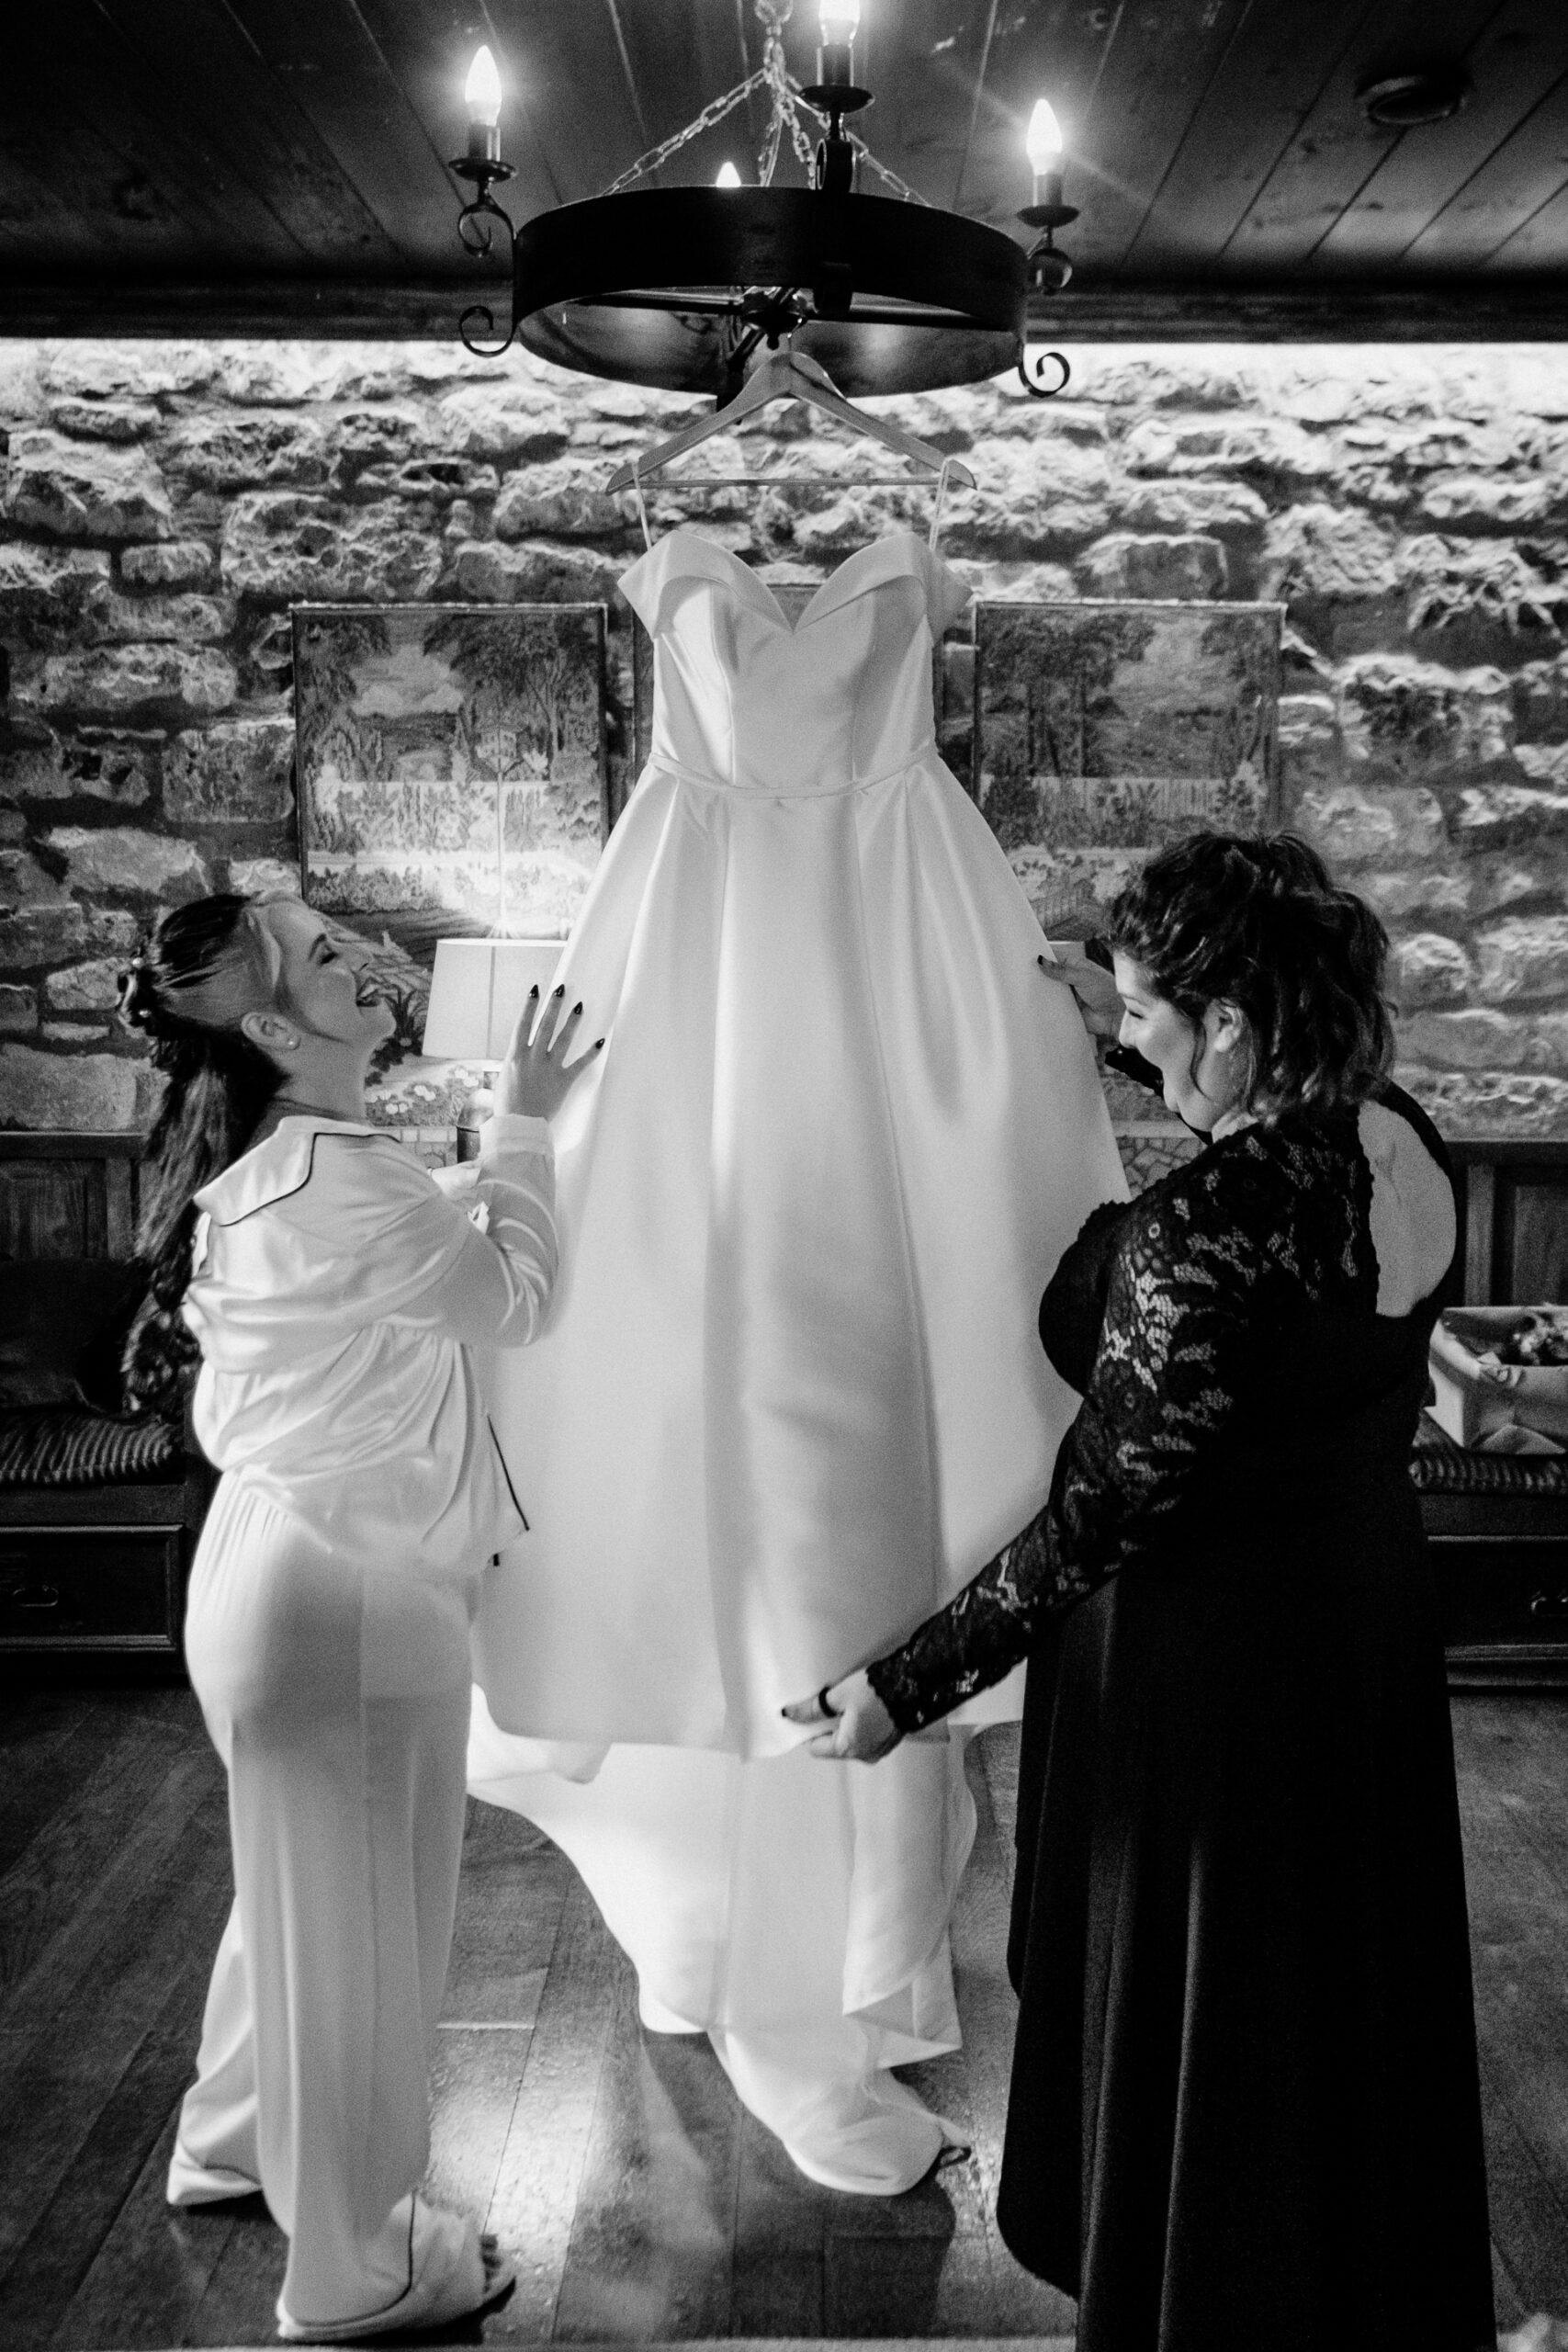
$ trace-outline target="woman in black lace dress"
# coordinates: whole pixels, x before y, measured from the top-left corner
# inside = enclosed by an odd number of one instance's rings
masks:
[[[1155,858],[1111,910],[1123,1042],[1157,1067],[1168,1105],[1210,1139],[1203,1153],[1129,1204],[1095,1212],[1042,1301],[1042,1341],[1083,1399],[1042,1515],[900,1649],[789,1713],[803,1723],[837,1715],[818,1753],[874,1758],[1029,1657],[1010,1964],[1021,2004],[998,2216],[1018,2258],[1079,2300],[1078,2352],[1472,2351],[1495,2336],[1461,1850],[1439,1633],[1407,1462],[1456,1222],[1444,1147],[1418,1108],[1390,1084],[1382,927],[1300,842],[1198,836]]]

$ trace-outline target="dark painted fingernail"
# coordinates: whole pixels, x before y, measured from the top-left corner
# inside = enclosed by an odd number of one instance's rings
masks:
[[[599,1050],[604,1046],[606,1041],[604,1037],[600,1037],[595,1043],[594,1050]]]
[[[564,984],[558,984],[553,991],[553,997],[558,998],[564,996]]]
[[[573,1016],[580,1015],[583,1010],[583,1005],[581,1000],[572,1008]]]
[[[538,983],[536,983],[531,986],[529,992],[529,997],[530,1001],[536,999],[539,994]]]

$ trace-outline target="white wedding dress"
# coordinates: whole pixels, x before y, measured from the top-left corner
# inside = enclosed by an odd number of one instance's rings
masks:
[[[791,627],[765,583],[727,549],[682,529],[654,545],[622,583],[655,643],[652,754],[606,849],[559,974],[610,1046],[556,1121],[561,1272],[545,1339],[486,1368],[493,1417],[531,1530],[491,1574],[478,1624],[470,1788],[530,1816],[571,1855],[638,1973],[645,2025],[707,2031],[739,2095],[817,2180],[878,2194],[908,2188],[939,2154],[942,2126],[886,2069],[958,2045],[946,1920],[974,1830],[959,1735],[941,1726],[871,1770],[810,1759],[780,1708],[886,1649],[942,1602],[1039,1510],[1076,1398],[1046,1364],[1034,1327],[1041,1290],[1090,1209],[1125,1190],[1091,1051],[1069,995],[1040,977],[1041,931],[987,824],[938,757],[932,735],[932,646],[969,593],[915,535],[897,533],[846,560]],[[1008,1686],[971,1711],[975,1721],[1017,1713]]]

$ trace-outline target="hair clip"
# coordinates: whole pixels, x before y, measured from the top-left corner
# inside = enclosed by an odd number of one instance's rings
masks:
[[[140,948],[118,976],[118,1012],[122,1019],[135,1025],[146,1027],[155,1008],[150,978],[151,962],[144,951]]]

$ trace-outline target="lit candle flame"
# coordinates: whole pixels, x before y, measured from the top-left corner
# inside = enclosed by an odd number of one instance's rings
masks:
[[[470,120],[488,129],[497,125],[502,96],[501,78],[491,52],[486,44],[480,47],[475,55],[465,85],[464,96]]]
[[[1049,102],[1043,98],[1036,102],[1030,119],[1025,144],[1032,173],[1038,177],[1061,162],[1065,142],[1059,123]]]
[[[739,171],[732,162],[727,160],[722,164],[716,175],[715,184],[716,187],[727,189],[737,188],[742,185]]]
[[[820,28],[823,44],[829,46],[847,46],[852,43],[860,20],[860,0],[820,0]]]

